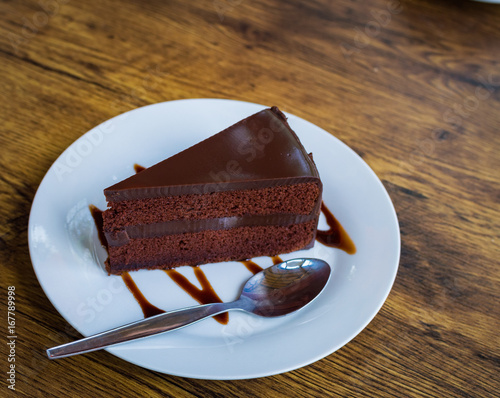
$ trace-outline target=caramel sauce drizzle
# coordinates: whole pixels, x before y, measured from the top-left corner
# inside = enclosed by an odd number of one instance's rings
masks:
[[[326,231],[322,231],[318,230],[316,236],[316,240],[329,247],[341,249],[342,250],[349,254],[356,254],[356,247],[352,240],[342,226],[322,201],[321,208],[321,212],[325,215],[327,223],[330,228]]]
[[[193,269],[196,277],[202,288],[200,289],[189,281],[186,277],[174,269],[165,270],[168,276],[180,287],[200,304],[221,303],[223,302],[216,293],[207,278],[205,274],[200,267],[194,266]],[[224,325],[228,324],[229,317],[227,312],[213,316],[213,318],[218,322]]]

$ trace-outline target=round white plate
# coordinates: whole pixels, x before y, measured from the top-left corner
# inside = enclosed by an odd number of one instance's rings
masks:
[[[365,328],[384,303],[396,276],[400,252],[400,235],[396,214],[390,199],[380,180],[361,158],[343,143],[320,128],[293,115],[287,115],[291,125],[308,151],[312,152],[324,185],[324,201],[350,235],[357,247],[355,256],[317,243],[314,248],[281,256],[284,260],[297,257],[317,257],[326,260],[332,266],[332,277],[320,296],[303,310],[283,317],[271,319],[235,312],[229,314],[229,323],[223,326],[210,318],[186,328],[109,348],[109,352],[127,361],[149,369],[174,375],[205,379],[239,379],[273,375],[301,367],[323,358],[343,346]],[[106,255],[99,243],[95,226],[88,209],[89,203],[105,210],[104,188],[134,173],[133,163],[148,167],[220,131],[230,125],[266,107],[262,105],[229,100],[209,99],[193,99],[161,103],[140,108],[118,116],[92,129],[72,144],[49,169],[38,190],[32,205],[29,223],[29,248],[34,269],[42,288],[59,313],[82,335],[86,336],[144,318],[141,309],[119,276],[108,276],[101,267]],[[161,271],[141,271],[130,274],[147,299],[159,308],[170,310],[198,304]],[[215,290],[223,301],[234,300],[251,273],[239,262],[204,264],[202,268]],[[178,270],[198,286],[192,267],[182,267]],[[271,258],[253,259],[264,268],[271,265]],[[322,217],[319,229],[328,229]]]

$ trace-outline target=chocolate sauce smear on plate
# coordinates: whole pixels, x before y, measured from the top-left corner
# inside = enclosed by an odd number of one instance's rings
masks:
[[[199,266],[194,266],[193,269],[196,277],[202,288],[200,289],[189,281],[186,277],[174,269],[165,270],[168,276],[180,287],[194,299],[201,304],[222,303],[222,301],[216,293],[204,273]],[[215,320],[224,325],[228,323],[229,317],[227,312],[213,316]]]
[[[263,269],[262,267],[250,259],[246,259],[248,260],[240,261],[240,263],[241,263],[254,275],[262,271]],[[275,265],[280,263],[284,261],[278,256],[269,257],[273,260],[273,265]]]
[[[325,245],[329,247],[341,249],[349,254],[356,254],[356,249],[355,245],[340,223],[338,221],[322,201],[321,208],[321,212],[325,215],[327,223],[330,228],[326,231],[322,231],[318,230],[316,236],[316,240]]]
[[[144,167],[138,164],[134,164],[134,169],[136,173],[136,174],[146,169],[146,167]]]
[[[103,229],[103,217],[102,215],[103,211],[91,204],[90,203],[89,208],[89,209],[94,220],[97,229],[99,241],[100,241],[101,245],[107,249],[107,242]]]
[[[276,265],[281,263],[284,261],[278,256],[272,256],[271,258],[273,262],[273,265]]]
[[[145,318],[157,315],[165,312],[164,310],[160,309],[152,304],[147,300],[131,277],[128,272],[124,272],[121,276],[125,284],[136,300],[141,308]]]
[[[263,268],[253,261],[251,260],[243,260],[245,261],[240,261],[253,275],[254,273],[254,275],[263,270]]]

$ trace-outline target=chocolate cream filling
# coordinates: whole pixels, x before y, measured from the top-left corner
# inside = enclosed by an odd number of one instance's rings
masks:
[[[105,233],[108,244],[112,246],[119,246],[127,244],[130,239],[138,239],[159,237],[165,235],[170,235],[186,233],[194,233],[206,230],[226,230],[240,227],[264,225],[283,226],[305,223],[318,218],[318,212],[315,208],[309,215],[294,215],[286,214],[264,215],[251,215],[236,217],[226,217],[211,219],[189,220],[177,220],[165,222],[143,225],[133,225],[127,226],[111,231]]]

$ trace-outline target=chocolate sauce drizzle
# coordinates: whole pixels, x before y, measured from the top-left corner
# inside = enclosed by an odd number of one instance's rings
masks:
[[[165,312],[165,311],[155,306],[148,301],[142,293],[128,272],[124,272],[121,276],[125,284],[136,300],[141,308],[145,318],[157,315]]]
[[[102,246],[106,248],[107,251],[108,246],[106,238],[104,233],[103,226],[103,211],[91,204],[90,203],[89,208],[89,209],[94,220],[97,230],[99,240]]]
[[[262,271],[263,269],[262,267],[250,259],[246,259],[248,260],[240,261],[240,263],[241,263],[254,275]],[[274,256],[270,257],[272,260],[274,265],[275,265],[280,263],[284,261],[278,256]]]
[[[198,266],[194,266],[193,269],[196,277],[202,288],[200,289],[189,281],[186,277],[174,269],[164,270],[170,278],[190,296],[201,304],[222,303],[222,301],[216,293],[207,278],[204,272]],[[227,312],[213,316],[213,318],[218,322],[224,325],[228,323],[229,317]]]
[[[276,265],[281,263],[284,261],[278,256],[272,256],[271,258],[273,262],[273,265]]]
[[[342,226],[338,221],[322,201],[321,208],[321,212],[325,215],[327,223],[330,228],[326,231],[322,231],[318,230],[316,236],[316,240],[325,245],[329,247],[341,249],[342,250],[349,254],[356,254],[356,247],[352,240]]]
[[[253,275],[254,273],[254,275],[263,270],[263,268],[256,263],[249,259],[248,260],[240,261]]]
[[[138,164],[134,164],[134,170],[136,173],[136,174],[146,169],[147,168]]]

